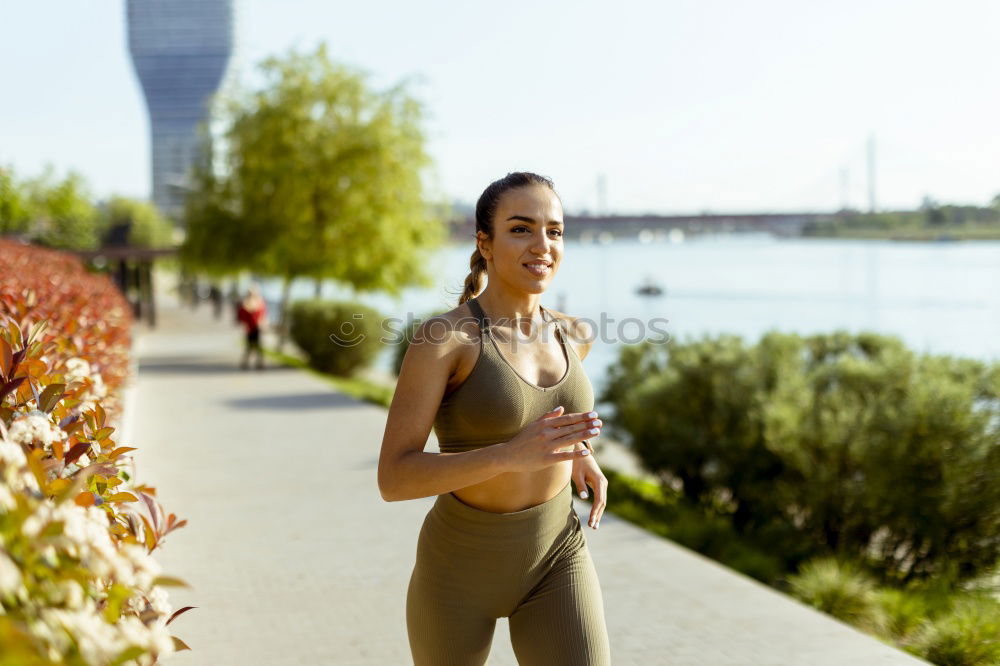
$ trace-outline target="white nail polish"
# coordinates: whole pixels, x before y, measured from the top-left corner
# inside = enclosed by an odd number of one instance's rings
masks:
[[[589,496],[588,495],[587,491],[581,491],[580,493],[580,497],[584,499],[585,499]]]

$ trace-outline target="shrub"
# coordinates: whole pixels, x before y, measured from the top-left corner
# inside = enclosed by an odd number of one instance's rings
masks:
[[[711,514],[702,507],[690,504],[674,492],[652,483],[631,478],[606,468],[604,472],[608,480],[608,495],[614,499],[611,509],[615,514],[650,531],[720,562],[733,569],[766,583],[775,581],[785,570],[784,554],[774,552],[773,542],[763,546],[753,542],[737,532],[726,518]]]
[[[905,643],[923,624],[932,612],[933,606],[925,596],[902,589],[884,588],[878,590],[875,596],[875,619],[873,629],[880,636],[886,639]]]
[[[114,442],[114,416],[121,411],[118,394],[127,372],[131,320],[128,305],[107,278],[91,275],[71,256],[0,240],[0,545],[0,664],[70,663],[75,664],[148,663],[185,645],[166,631],[170,621],[187,608],[172,613],[163,587],[180,582],[160,575],[160,567],[150,554],[169,532],[184,525],[155,501],[155,488],[133,482],[129,447]]]
[[[993,666],[1000,663],[1000,601],[984,596],[972,596],[959,601],[952,610],[937,617],[926,626],[914,643],[915,651],[925,659],[942,666]]]
[[[361,303],[314,300],[295,301],[291,307],[291,336],[295,343],[305,354],[310,365],[318,370],[340,376],[349,376],[372,363],[382,348],[382,316],[374,309]]]
[[[1000,365],[947,356],[915,355],[892,336],[838,332],[807,337],[771,332],[752,348],[730,335],[665,345],[646,343],[624,347],[599,400],[610,404],[609,432],[630,443],[647,470],[680,488],[687,500],[727,516],[740,534],[798,533],[800,550],[869,557],[887,580],[905,581],[947,575],[966,580],[993,566],[1000,555]]]
[[[857,566],[847,561],[839,561],[833,558],[822,558],[807,561],[797,574],[790,577],[788,582],[793,595],[808,604],[843,621],[862,626],[870,626],[874,623],[875,613],[875,581]]]

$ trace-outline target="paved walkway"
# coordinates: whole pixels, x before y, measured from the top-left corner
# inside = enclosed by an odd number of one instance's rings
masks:
[[[169,536],[158,556],[167,573],[186,579],[194,589],[171,589],[173,606],[198,605],[170,627],[194,649],[169,659],[171,664],[235,665],[340,664],[347,666],[397,666],[411,663],[405,627],[404,601],[420,524],[435,498],[389,503],[382,501],[376,485],[376,468],[386,415],[385,409],[351,399],[305,371],[283,368],[244,372],[235,369],[241,341],[240,330],[212,319],[206,306],[196,312],[179,308],[163,297],[160,327],[138,338],[139,371],[129,445],[138,447],[138,478],[157,487],[164,507],[189,520],[189,525]],[[614,665],[691,665],[808,664],[812,666],[923,663],[741,575],[606,513],[599,531],[585,531],[603,587]],[[489,665],[515,665],[505,618],[498,622]],[[589,504],[576,498],[575,506],[585,525]]]

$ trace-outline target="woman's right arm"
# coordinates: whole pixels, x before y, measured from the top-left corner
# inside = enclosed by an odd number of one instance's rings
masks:
[[[459,359],[462,342],[455,330],[442,335],[442,319],[437,318],[424,321],[418,328],[402,362],[394,394],[389,409],[378,465],[378,483],[381,496],[387,501],[398,501],[442,494],[487,480],[504,471],[503,457],[498,447],[488,447],[467,452],[451,454],[424,452],[425,446],[450,376]]]

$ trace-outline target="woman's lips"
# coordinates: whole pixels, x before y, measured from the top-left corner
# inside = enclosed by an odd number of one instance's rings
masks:
[[[527,263],[523,264],[527,270],[537,277],[540,277],[545,275],[551,270],[551,266],[549,265]]]

